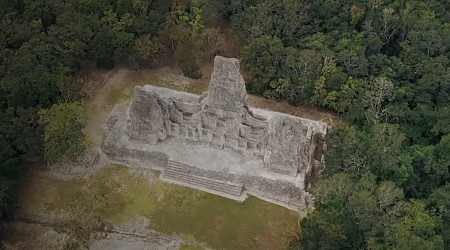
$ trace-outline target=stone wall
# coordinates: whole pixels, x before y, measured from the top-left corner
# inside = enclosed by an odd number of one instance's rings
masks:
[[[223,182],[231,182],[239,185],[243,185],[244,190],[246,192],[262,198],[267,199],[288,207],[300,209],[305,209],[308,205],[309,195],[303,188],[295,186],[295,185],[289,182],[280,180],[273,180],[258,176],[245,175],[240,175],[203,169],[188,165],[184,165],[183,167],[180,167],[179,171],[194,176],[199,176]]]
[[[136,165],[144,167],[152,166],[152,167],[160,170],[164,169],[168,162],[169,156],[163,153],[155,151],[139,149],[135,149],[130,147],[126,147],[127,143],[124,139],[128,139],[125,133],[126,129],[126,125],[127,120],[119,120],[115,125],[113,129],[108,135],[104,142],[103,141],[102,149],[108,156],[112,160],[132,165]]]
[[[155,93],[145,91],[141,91],[137,87],[134,92],[134,96],[130,108],[130,118],[127,130],[129,136],[133,139],[150,143],[154,145],[156,144],[158,140],[162,140],[166,138],[167,133],[166,132],[165,120],[167,120],[167,108],[160,104],[161,101],[159,96]]]

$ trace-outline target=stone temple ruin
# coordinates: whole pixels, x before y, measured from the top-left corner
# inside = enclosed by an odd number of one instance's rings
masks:
[[[134,96],[128,107],[119,118],[114,121],[110,132],[103,145],[104,152],[113,160],[132,166],[146,167],[162,171],[161,179],[171,182],[241,201],[246,199],[248,193],[271,202],[296,210],[305,209],[311,202],[311,197],[308,191],[308,179],[314,166],[323,162],[323,137],[328,129],[325,123],[255,108],[249,108],[244,80],[239,71],[239,63],[237,59],[226,58],[218,56],[214,61],[214,70],[211,77],[209,90],[200,96],[147,85],[135,89]]]

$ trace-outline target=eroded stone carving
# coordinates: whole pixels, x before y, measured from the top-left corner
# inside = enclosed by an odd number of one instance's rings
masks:
[[[165,121],[167,118],[166,110],[163,110],[164,106],[160,105],[161,100],[159,98],[157,94],[151,92],[139,91],[135,91],[133,101],[130,107],[130,116],[131,118],[128,127],[128,135],[135,140],[140,140],[151,143],[154,146],[159,139],[165,139],[167,135]]]
[[[151,86],[137,87],[128,110],[116,123],[105,142],[103,148],[110,158],[133,165],[139,165],[163,170],[163,179],[207,191],[238,200],[244,200],[247,192],[276,203],[295,209],[304,209],[308,204],[310,197],[306,190],[305,178],[317,162],[313,153],[318,152],[314,137],[325,135],[328,126],[324,123],[264,110],[248,108],[247,95],[244,81],[239,71],[239,63],[237,59],[226,58],[218,56],[214,61],[214,67],[208,92],[200,96]]]
[[[280,116],[273,119],[269,124],[269,129],[268,133],[269,135],[268,146],[264,155],[264,161],[268,168],[276,172],[295,176],[300,169],[304,169],[309,163],[309,149],[311,145],[311,130],[304,126],[299,119],[292,119],[294,118]]]

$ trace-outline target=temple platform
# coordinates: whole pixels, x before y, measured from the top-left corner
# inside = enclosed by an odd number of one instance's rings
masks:
[[[314,201],[308,191],[310,175],[313,167],[323,162],[324,137],[328,127],[325,123],[276,112],[249,107],[244,81],[239,71],[239,62],[235,59],[216,56],[209,89],[201,95],[196,95],[148,85],[136,87],[132,101],[119,112],[115,112],[107,122],[110,132],[101,147],[109,158],[131,167],[138,166],[162,171],[161,180],[194,188],[242,202],[250,194],[271,202],[296,210],[304,210]]]

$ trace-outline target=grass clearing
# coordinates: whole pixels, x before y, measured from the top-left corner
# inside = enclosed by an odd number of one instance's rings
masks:
[[[135,83],[130,83],[126,85],[116,87],[112,88],[110,92],[108,93],[106,101],[106,105],[109,107],[113,107],[114,105],[123,101],[131,99],[133,94],[134,89],[136,86],[140,86],[144,85],[142,83],[134,82]]]
[[[108,93],[106,99],[106,103],[107,107],[111,108],[116,104],[126,100],[130,100],[133,95],[134,89],[136,86],[151,85],[155,86],[168,88],[180,91],[191,92],[189,93],[200,94],[207,89],[208,83],[208,79],[201,79],[197,80],[185,78],[181,76],[171,73],[157,72],[159,73],[150,73],[137,77],[133,77],[131,81],[123,81],[127,83],[118,84],[112,87]],[[131,72],[126,73],[131,75]]]
[[[183,245],[180,248],[180,250],[204,250],[204,247],[203,247],[199,245],[185,245],[187,244]]]
[[[144,79],[137,81],[129,82],[126,84],[120,84],[112,87],[107,96],[106,101],[107,106],[110,107],[114,106],[116,104],[126,100],[130,100],[132,98],[134,90],[136,86],[142,86],[148,84],[156,86],[160,86],[177,89],[177,85],[175,79],[171,79],[169,77],[162,75],[156,75],[148,79]]]
[[[21,205],[29,212],[40,214],[68,214],[71,218],[75,218],[93,223],[122,223],[143,215],[149,219],[151,228],[166,233],[180,235],[188,239],[194,239],[200,242],[204,242],[214,248],[221,249],[285,249],[288,242],[297,234],[299,214],[279,206],[251,197],[242,204],[231,200],[204,192],[167,183],[158,180],[153,183],[139,180],[128,171],[124,166],[113,165],[101,169],[86,180],[70,180],[64,181],[52,179],[33,178],[27,187],[31,192],[25,192],[27,197],[21,200]],[[186,245],[183,249],[203,249],[199,245]]]

